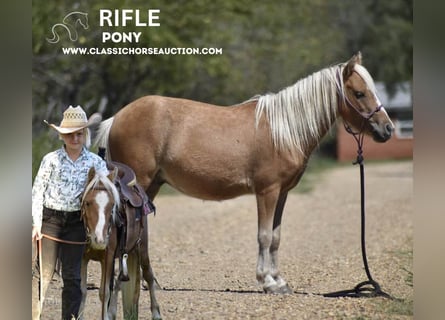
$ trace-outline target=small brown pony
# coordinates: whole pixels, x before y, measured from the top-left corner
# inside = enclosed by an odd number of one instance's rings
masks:
[[[137,319],[140,288],[141,268],[144,280],[148,283],[150,294],[152,319],[161,319],[160,309],[155,296],[155,280],[150,263],[148,249],[148,228],[147,215],[136,212],[138,208],[124,202],[125,196],[122,190],[123,179],[121,172],[122,166],[118,166],[114,163],[112,173],[108,176],[103,176],[96,173],[94,167],[90,169],[87,183],[82,200],[82,217],[86,228],[88,243],[82,262],[81,273],[81,286],[83,295],[80,311],[84,310],[87,288],[87,267],[89,260],[99,261],[101,265],[101,281],[99,294],[102,304],[101,319],[115,319],[117,308],[117,292],[121,289],[124,319]],[[116,280],[114,276],[115,258],[120,258],[120,273]]]
[[[352,127],[372,135],[377,142],[385,142],[392,136],[393,124],[378,99],[373,79],[361,63],[361,54],[357,53],[347,62],[325,68],[276,93],[258,96],[238,105],[223,107],[189,100],[157,96],[145,96],[130,103],[109,119],[102,121],[95,143],[108,149],[108,159],[128,164],[135,171],[137,179],[152,200],[165,182],[187,195],[207,200],[223,200],[251,193],[256,195],[258,218],[258,229],[257,238],[259,246],[256,275],[265,292],[288,293],[293,292],[280,274],[278,267],[278,251],[280,243],[280,231],[282,215],[288,192],[297,185],[304,172],[311,153],[339,116]]]

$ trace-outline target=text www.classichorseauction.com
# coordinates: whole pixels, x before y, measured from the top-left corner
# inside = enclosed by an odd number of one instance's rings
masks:
[[[99,48],[95,47],[91,48],[80,47],[76,48],[69,48],[63,47],[62,50],[63,54],[67,55],[71,54],[78,55],[222,55],[222,48],[184,48],[178,47],[156,48],[135,47],[113,48],[110,47],[106,48]]]
[[[222,48],[216,48],[166,47],[162,48],[154,47],[94,47],[90,48],[84,47],[62,47],[63,54],[67,55],[71,54],[76,55],[221,55],[223,51]],[[136,28],[160,27],[160,9],[150,9],[143,12],[138,9],[117,9],[113,10],[105,9],[99,9],[99,27],[123,27],[132,26]],[[79,37],[77,28],[80,26],[85,30],[89,29],[88,13],[77,11],[68,13],[63,19],[61,23],[57,23],[52,26],[51,31],[52,37],[46,37],[47,42],[54,44],[59,42],[61,37],[67,38],[72,42],[84,43],[84,37]],[[102,43],[140,43],[142,31],[116,32],[111,32],[107,30],[101,32],[101,37]]]

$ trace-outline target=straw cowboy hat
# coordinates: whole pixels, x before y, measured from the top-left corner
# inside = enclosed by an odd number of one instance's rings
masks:
[[[53,124],[49,124],[45,119],[44,122],[57,131],[61,134],[67,134],[72,133],[77,131],[91,126],[100,122],[103,117],[98,113],[94,113],[88,121],[86,114],[81,106],[73,107],[71,105],[63,112],[63,118],[59,126]]]

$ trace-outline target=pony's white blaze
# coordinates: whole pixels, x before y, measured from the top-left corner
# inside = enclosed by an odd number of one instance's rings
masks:
[[[380,112],[382,112],[388,117],[388,121],[392,127],[393,128],[394,128],[394,124],[390,118],[385,108],[382,106],[380,110]],[[380,101],[379,100],[379,105],[381,105]]]
[[[96,194],[95,200],[98,206],[98,219],[97,224],[95,230],[96,238],[98,243],[102,243],[105,242],[104,235],[104,227],[106,222],[105,213],[105,209],[109,201],[109,199],[108,195],[105,191],[101,191]]]

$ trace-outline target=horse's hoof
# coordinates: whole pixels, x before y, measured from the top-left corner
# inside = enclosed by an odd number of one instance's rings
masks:
[[[279,293],[277,292],[279,288],[276,284],[273,284],[266,287],[263,287],[264,292],[267,294],[272,294]]]
[[[293,290],[287,285],[289,284],[286,284],[278,288],[278,292],[276,293],[285,294],[292,294],[293,292]]]
[[[152,320],[162,320],[162,318],[160,314],[161,313],[157,313],[152,315]]]
[[[263,288],[264,292],[268,294],[292,294],[293,292],[293,290],[286,284],[282,286],[279,286],[274,284]]]

